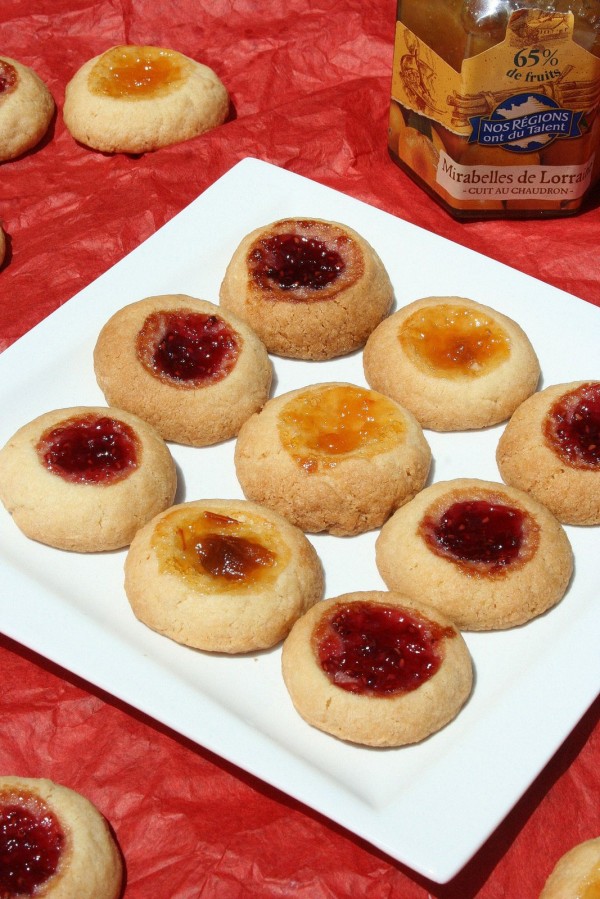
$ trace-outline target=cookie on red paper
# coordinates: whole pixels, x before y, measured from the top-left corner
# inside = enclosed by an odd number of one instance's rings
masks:
[[[54,100],[47,86],[34,70],[9,57],[0,56],[0,163],[17,157],[36,146],[47,132],[55,110]]]

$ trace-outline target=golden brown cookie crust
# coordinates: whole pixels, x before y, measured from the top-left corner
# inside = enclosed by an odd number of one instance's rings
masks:
[[[146,625],[178,642],[211,652],[244,653],[269,648],[284,639],[296,619],[323,596],[323,570],[315,550],[302,532],[273,511],[242,500],[214,500],[197,501],[175,506],[140,530],[132,542],[125,563],[125,589],[134,614]],[[191,527],[194,534],[194,520],[206,522],[206,512],[209,516],[208,531],[227,538],[238,537],[258,545],[260,553],[273,553],[257,578],[225,579],[195,560],[192,570],[176,561],[183,540],[177,534]]]
[[[343,740],[370,746],[399,746],[419,742],[442,728],[457,715],[471,692],[473,674],[470,653],[459,631],[437,610],[398,593],[381,591],[366,591],[345,594],[326,600],[314,606],[295,624],[283,645],[282,660],[283,677],[294,707],[307,723]],[[364,602],[402,608],[452,631],[453,636],[443,638],[443,661],[437,672],[415,690],[392,696],[374,696],[348,692],[332,683],[318,663],[313,646],[313,633],[323,615],[334,606],[354,602]]]
[[[57,548],[79,552],[97,552],[117,549],[129,544],[139,527],[173,502],[177,481],[175,465],[167,446],[152,427],[134,415],[114,408],[81,406],[47,412],[20,428],[0,451],[0,499],[12,516],[15,523],[27,537]],[[49,471],[40,460],[36,447],[42,434],[64,422],[89,415],[112,418],[124,422],[132,428],[140,444],[139,465],[126,478],[110,484],[72,483]]]
[[[272,376],[272,366],[264,345],[245,323],[211,303],[184,295],[163,295],[147,298],[125,306],[109,319],[100,332],[94,352],[94,368],[98,383],[108,403],[129,410],[152,424],[165,440],[196,446],[211,445],[234,437],[245,420],[263,406],[269,395]],[[137,348],[138,335],[148,318],[154,313],[178,311],[197,313],[217,317],[230,326],[237,335],[241,349],[233,369],[223,378],[195,388],[184,387],[158,378],[141,363]]]
[[[538,899],[586,899],[589,890],[590,899],[596,894],[600,884],[600,837],[588,840],[577,845],[563,855],[559,860],[548,878]]]
[[[229,112],[229,97],[226,88],[212,69],[174,50],[166,48],[139,46],[125,46],[110,49],[88,61],[76,72],[66,87],[63,115],[66,126],[75,140],[94,149],[109,153],[143,153],[193,138],[223,123]],[[160,89],[146,96],[122,97],[108,95],[97,90],[95,76],[109,54],[120,53],[129,54],[135,52],[143,59],[145,54],[152,64],[156,54],[174,66],[177,76],[172,78],[170,87]]]
[[[573,569],[573,555],[569,541],[561,525],[545,507],[523,492],[499,483],[467,478],[435,483],[395,513],[383,527],[376,541],[376,561],[379,572],[388,588],[422,600],[437,608],[464,630],[483,631],[509,628],[526,622],[553,607],[565,594]],[[526,514],[525,546],[518,561],[495,573],[484,565],[463,564],[433,551],[422,535],[421,524],[426,515],[438,516],[456,501],[480,500],[507,505]]]
[[[496,455],[497,464],[502,478],[506,483],[525,491],[547,506],[563,524],[580,525],[600,525],[600,468],[579,468],[566,463],[545,439],[544,428],[547,416],[554,403],[567,394],[587,384],[594,385],[596,381],[576,381],[550,386],[535,394],[517,408],[499,439]]]
[[[372,331],[389,312],[393,302],[393,290],[389,277],[379,256],[362,236],[346,225],[321,219],[296,218],[277,221],[258,228],[245,236],[235,251],[227,268],[220,290],[220,304],[244,319],[258,333],[270,352],[280,356],[310,360],[324,360],[350,353],[363,345]],[[320,289],[305,287],[283,291],[271,281],[261,288],[251,276],[248,261],[253,248],[263,240],[283,234],[296,234],[300,240],[316,239],[340,253],[346,264],[344,271],[332,284]]]
[[[251,417],[240,429],[234,455],[237,476],[245,496],[249,499],[275,509],[303,530],[314,533],[324,531],[340,536],[360,533],[380,526],[393,511],[414,496],[425,484],[431,462],[431,452],[420,427],[412,415],[392,401],[368,389],[338,382],[331,382],[298,389],[271,399],[259,414]],[[298,400],[312,404],[318,409],[323,407],[325,393],[337,388],[350,389],[350,398],[366,399],[385,414],[382,434],[365,453],[351,452],[325,457],[313,464],[295,456],[282,442],[281,422]],[[322,436],[327,440],[327,427],[332,422],[327,422]]]
[[[55,108],[54,100],[47,86],[34,70],[7,56],[0,56],[0,79],[8,74],[11,81],[16,73],[16,79],[10,88],[0,92],[0,162],[11,160],[21,155],[38,144],[47,131],[53,116]]]
[[[65,836],[65,843],[58,869],[46,883],[39,895],[50,898],[78,897],[76,899],[116,899],[121,893],[123,866],[121,855],[106,821],[97,808],[86,798],[76,791],[46,779],[10,776],[1,776],[0,781],[0,803],[14,804],[26,808],[28,803],[44,807],[53,815]]]
[[[365,376],[370,386],[391,397],[410,410],[425,428],[440,431],[468,430],[489,426],[507,419],[518,405],[536,389],[540,374],[539,362],[528,337],[518,324],[498,311],[469,299],[451,296],[422,298],[402,308],[381,323],[368,339],[363,356]],[[433,367],[401,344],[399,333],[406,338],[410,330],[416,333],[420,332],[422,317],[431,315],[434,308],[440,310],[441,321],[459,321],[465,318],[478,323],[475,332],[483,332],[481,338],[489,348],[489,358],[471,362],[464,370],[458,365],[444,369]],[[484,323],[493,325],[493,340],[489,342]],[[448,316],[442,315],[447,306]],[[441,331],[450,329],[440,326]]]

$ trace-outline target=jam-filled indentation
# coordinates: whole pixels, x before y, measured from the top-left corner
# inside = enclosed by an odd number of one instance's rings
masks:
[[[0,100],[16,88],[18,80],[18,74],[14,66],[6,60],[0,60]]]
[[[405,320],[399,329],[398,338],[404,351],[414,363],[431,374],[448,378],[476,378],[487,374],[509,358],[510,352],[510,339],[502,327],[490,317],[480,311],[461,305],[443,303],[438,305],[426,306],[416,311]]]
[[[413,691],[434,676],[441,666],[444,656],[443,640],[457,636],[454,628],[442,626],[409,609],[365,601],[335,604],[320,620],[313,633],[312,640],[313,649],[320,667],[332,683],[348,692],[383,697],[389,697]]]
[[[141,461],[141,444],[133,428],[121,420],[105,415],[90,413],[71,417],[48,429],[41,436],[36,446],[38,456],[47,470],[71,483],[109,485],[124,479],[137,469]]]
[[[395,405],[381,394],[351,385],[324,385],[303,392],[288,401],[280,413],[278,426],[280,439],[283,446],[301,468],[311,473],[336,466],[352,454],[367,458],[390,450],[405,439],[406,426]]]
[[[43,802],[32,794],[22,791],[9,791],[0,793],[0,897],[39,895],[39,890],[58,871],[65,845],[65,836],[57,819]]]
[[[549,412],[544,423],[544,433],[546,441],[564,463],[573,468],[599,471],[600,467],[600,382],[588,382],[565,394],[554,403]]]
[[[159,97],[167,94],[178,88],[188,78],[189,70],[187,62],[181,55],[171,50],[149,46],[126,45],[112,48],[102,55],[93,66],[88,78],[88,85],[93,93],[116,99],[135,100]]]
[[[219,381],[228,376],[235,366],[242,348],[242,337],[218,315],[201,313],[183,309],[170,311],[156,311],[147,317],[137,336],[137,355],[144,367],[157,378],[174,386],[185,388],[203,387]]]

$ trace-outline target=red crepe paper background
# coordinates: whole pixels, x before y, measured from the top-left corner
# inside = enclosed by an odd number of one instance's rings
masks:
[[[242,158],[252,155],[319,181],[600,305],[599,192],[575,219],[456,223],[389,161],[386,142],[395,16],[394,0],[64,0],[4,0],[0,7],[0,52],[31,66],[46,81],[57,102],[57,114],[45,141],[23,157],[0,166],[0,223],[8,236],[9,252],[0,273],[0,350],[6,347],[143,241]],[[550,764],[471,863],[448,886],[429,883],[334,824],[4,637],[0,642],[0,773],[50,778],[82,792],[95,802],[113,826],[127,863],[126,899],[179,899],[257,897],[368,897],[372,899],[535,899],[558,857],[577,842],[600,835],[599,781],[600,751],[600,702],[596,702]],[[61,115],[65,84],[86,60],[121,42],[172,47],[214,68],[231,92],[232,112],[227,123],[202,137],[139,157],[100,154],[77,145],[66,130]]]

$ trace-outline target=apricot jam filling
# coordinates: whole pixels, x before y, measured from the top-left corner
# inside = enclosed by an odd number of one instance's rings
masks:
[[[340,229],[329,223],[306,220],[287,220],[276,223],[268,234],[259,237],[249,249],[247,259],[250,286],[259,292],[262,298],[292,302],[314,302],[332,298],[340,291],[356,281],[363,271],[364,265],[361,251],[354,240]]]
[[[132,428],[124,422],[113,417],[91,414],[71,417],[44,432],[37,443],[36,448],[39,458],[48,471],[72,483],[109,485],[124,479],[140,465],[142,451],[140,441]]]
[[[324,385],[316,388],[309,388],[290,400],[283,408],[279,415],[278,431],[281,443],[297,464],[310,474],[325,469],[332,469],[349,456],[367,458],[389,451],[402,442],[405,436],[406,426],[395,405],[385,397],[375,392],[350,385]]]
[[[65,835],[58,821],[42,800],[28,792],[7,790],[0,793],[0,897],[39,895],[39,891],[58,870],[66,843]]]
[[[411,610],[365,601],[336,604],[321,618],[312,635],[312,646],[320,667],[333,684],[351,693],[383,697],[388,697],[406,693],[416,689],[432,677],[438,670],[444,658],[444,639],[456,637],[454,628],[439,625]]]
[[[452,497],[447,496],[433,505],[424,515],[419,525],[419,533],[431,550],[436,554],[453,562],[471,575],[492,577],[502,575],[531,559],[536,552],[539,542],[539,526],[525,510],[510,505],[500,496],[482,493],[478,496],[463,497],[458,492]]]
[[[556,401],[549,411],[544,424],[544,434],[546,441],[565,464],[572,468],[594,470],[600,470],[600,382],[589,382],[565,394]]]
[[[504,330],[495,321],[479,311],[461,305],[444,303],[439,305],[427,306],[415,312],[406,319],[399,329],[398,338],[403,350],[416,365],[431,374],[447,378],[475,378],[487,374],[509,358],[510,350],[510,339]]]
[[[189,64],[181,54],[167,49],[148,46],[127,45],[115,47],[107,51],[97,60],[88,77],[88,86],[93,93],[122,100],[134,100],[160,97],[168,94],[182,85],[189,75]]]
[[[578,896],[582,899],[600,899],[600,864],[597,864],[589,876],[585,880],[580,889]]]
[[[257,586],[267,586],[276,580],[289,560],[289,550],[275,526],[265,519],[245,513],[231,517],[203,509],[174,509],[159,521],[152,534],[151,545],[157,557],[160,573],[174,573],[188,580],[205,593],[248,589]]]
[[[15,89],[18,79],[18,75],[14,66],[5,60],[0,60],[0,99]]]
[[[137,336],[137,356],[146,369],[160,380],[182,388],[193,388],[207,386],[223,379],[233,370],[242,348],[242,338],[221,317],[182,309],[171,311],[157,311],[147,317]]]

